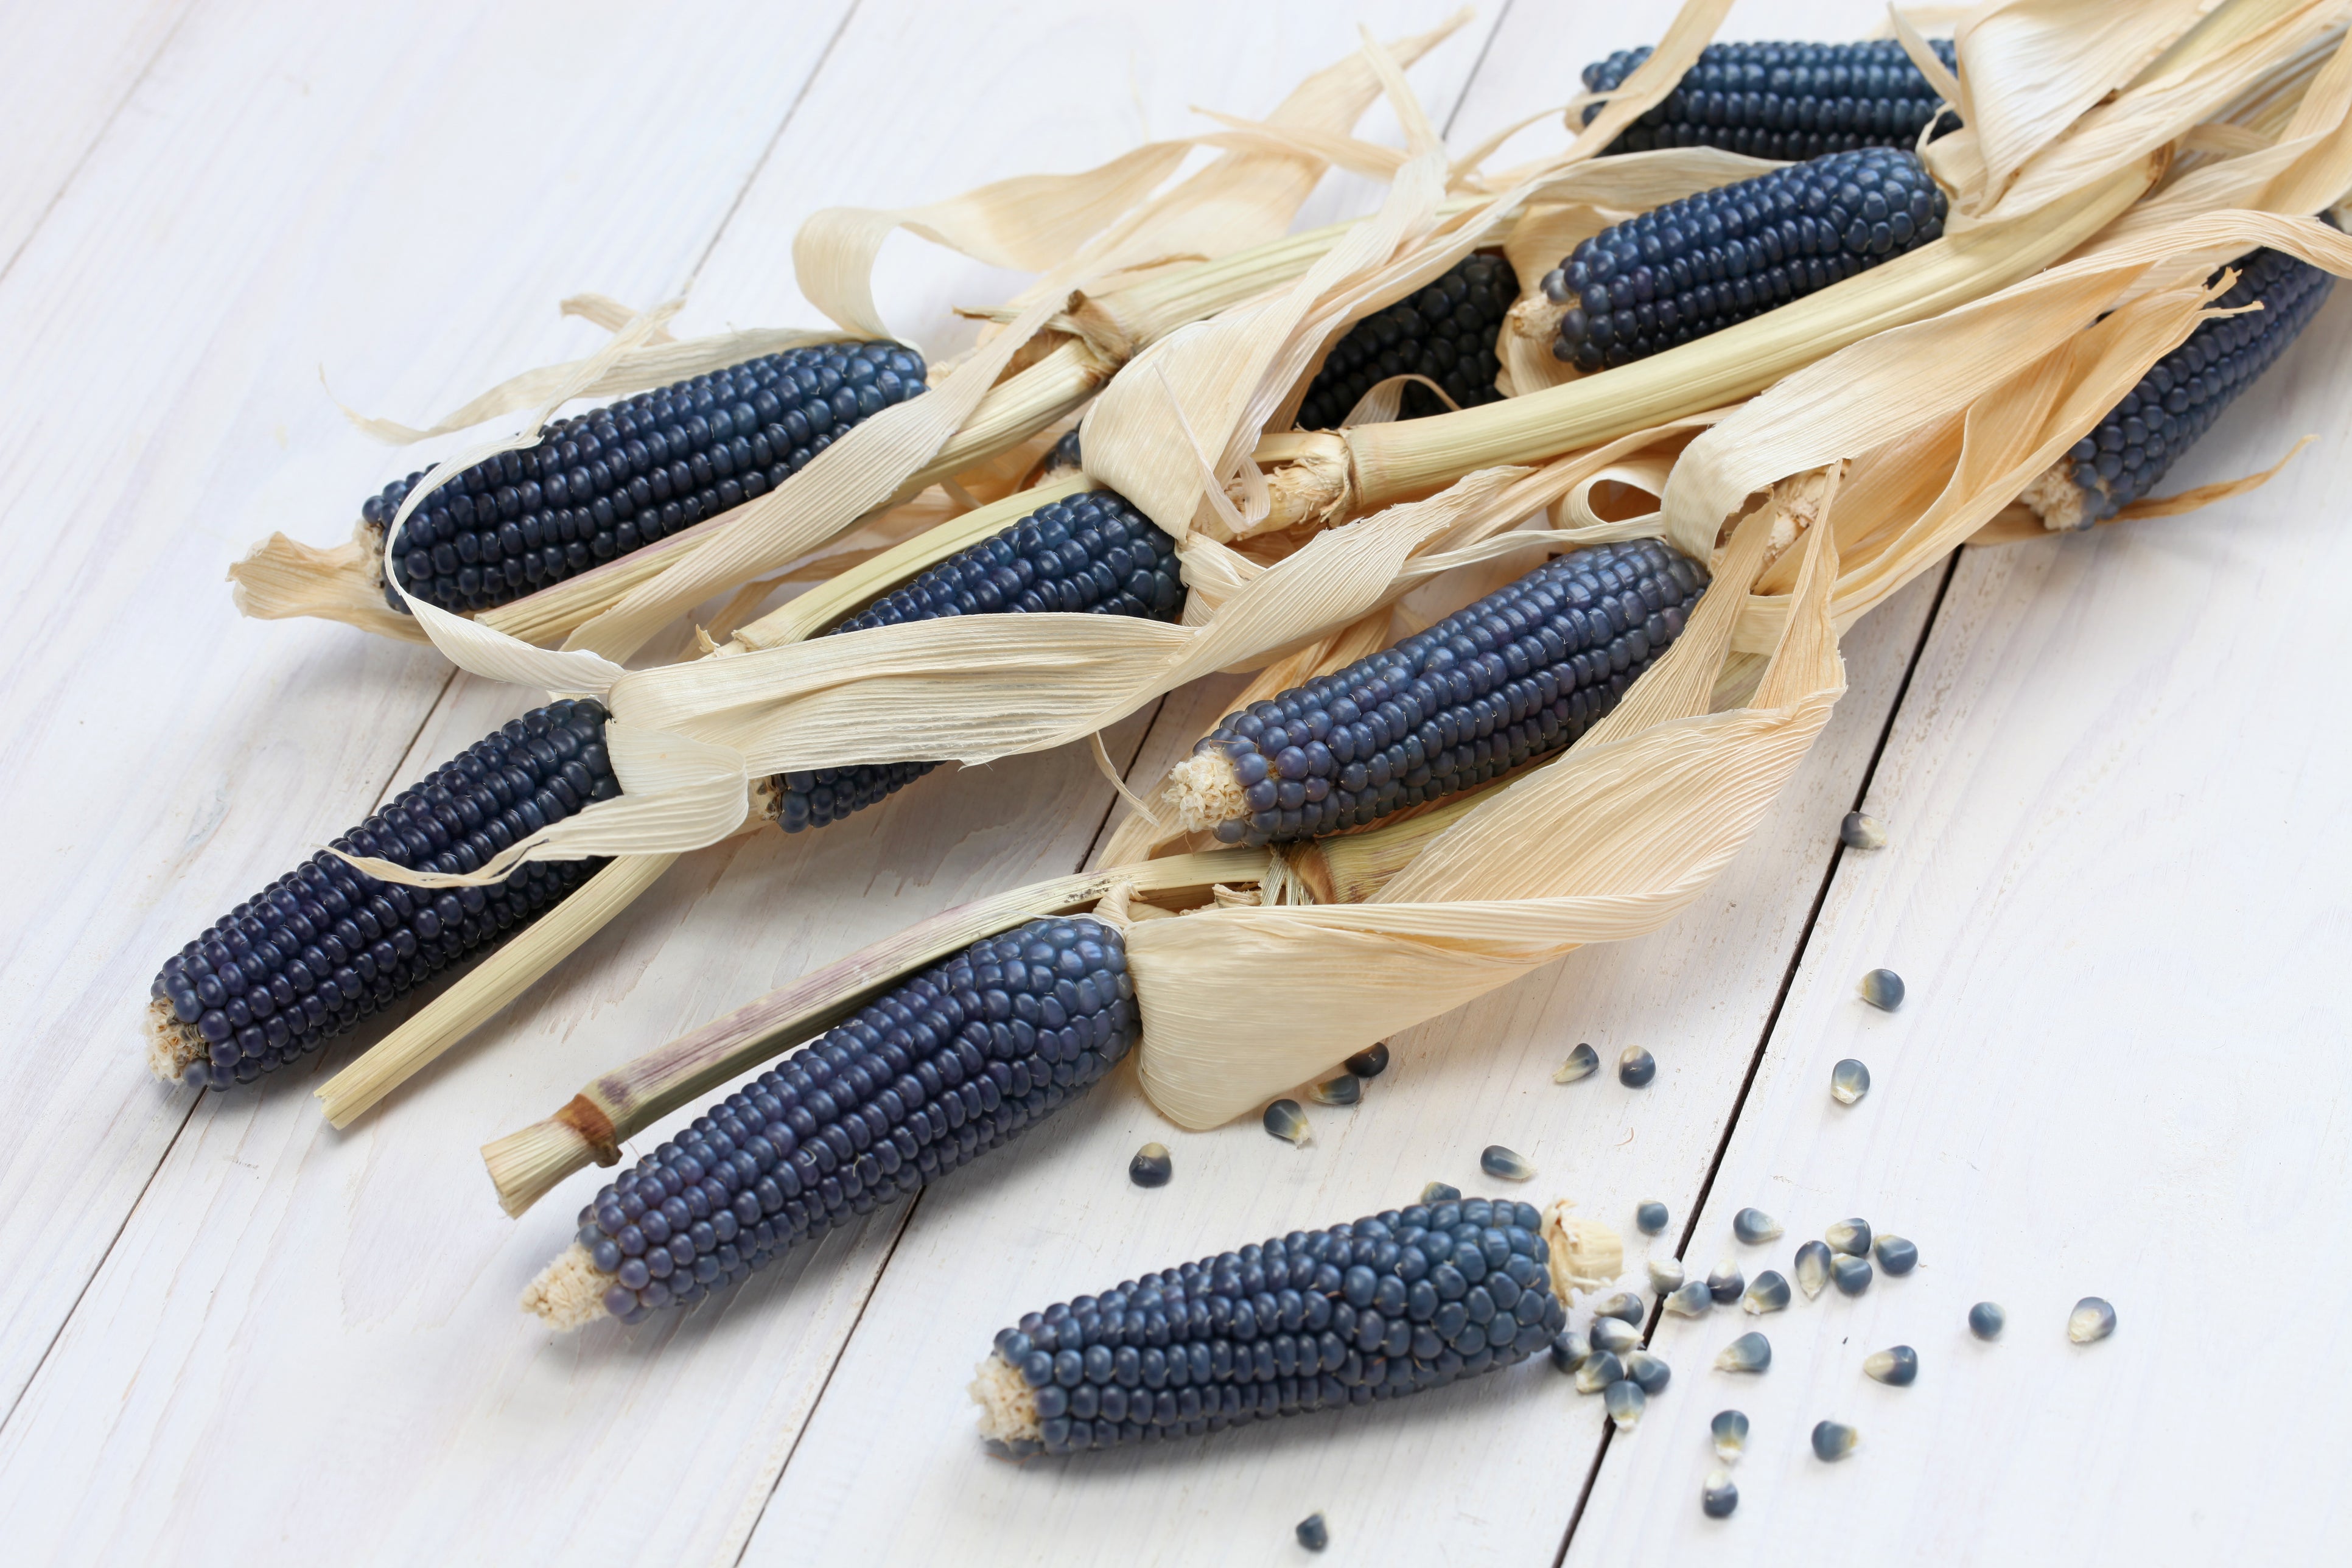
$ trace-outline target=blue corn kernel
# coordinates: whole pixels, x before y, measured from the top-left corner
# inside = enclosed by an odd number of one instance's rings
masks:
[[[1359,1103],[1362,1096],[1362,1080],[1350,1074],[1344,1073],[1315,1085],[1310,1092],[1312,1098],[1318,1103],[1339,1107],[1349,1107]]]
[[[1714,1415],[1711,1424],[1711,1438],[1714,1451],[1727,1464],[1735,1463],[1742,1457],[1749,1428],[1748,1418],[1738,1409],[1726,1409]]]
[[[1597,1352],[1607,1352],[1622,1357],[1640,1346],[1643,1337],[1639,1328],[1613,1316],[1595,1316],[1589,1325],[1588,1333],[1591,1343]]]
[[[787,350],[646,392],[612,405],[547,423],[534,445],[486,458],[431,491],[402,530],[392,574],[409,595],[455,613],[490,609],[671,536],[777,488],[855,424],[926,391],[926,368],[920,354],[902,343],[877,342],[825,343]],[[379,538],[425,475],[421,469],[369,498],[361,508],[363,523]],[[408,606],[387,584],[386,601],[404,614]]]
[[[1049,450],[1043,463],[1043,474],[1048,475],[1083,468],[1080,432],[1074,426],[1058,438]]]
[[[1614,1318],[1638,1329],[1647,1316],[1639,1298],[1631,1291],[1618,1290],[1603,1298],[1594,1305],[1593,1310],[1597,1317]]]
[[[1045,505],[1005,529],[937,564],[827,629],[827,636],[971,614],[1085,613],[1171,621],[1181,616],[1186,595],[1173,540],[1112,491],[1084,491]],[[771,782],[779,797],[778,824],[788,833],[824,826],[880,802],[940,765],[932,760],[849,766],[774,775]]]
[[[1172,1176],[1172,1160],[1166,1146],[1155,1142],[1143,1145],[1132,1158],[1129,1169],[1129,1181],[1136,1186],[1150,1189],[1167,1185]]]
[[[1622,1357],[1627,1376],[1642,1388],[1645,1394],[1654,1394],[1663,1391],[1670,1381],[1671,1368],[1663,1359],[1646,1351],[1636,1350]]]
[[[2068,1320],[2068,1337],[2073,1343],[2083,1344],[2105,1339],[2113,1333],[2116,1326],[2116,1316],[2113,1306],[2102,1298],[2085,1296],[2076,1304]]]
[[[1861,998],[1873,1006],[1887,1012],[1896,1011],[1904,1001],[1906,991],[1902,978],[1890,969],[1877,968],[1867,973],[1863,978],[1858,988]]]
[[[1777,1271],[1766,1270],[1756,1278],[1744,1293],[1741,1301],[1743,1310],[1751,1315],[1760,1315],[1783,1310],[1790,1303],[1791,1294],[1788,1280]]]
[[[1307,1517],[1296,1526],[1295,1534],[1299,1544],[1309,1552],[1320,1552],[1327,1549],[1329,1540],[1328,1526],[1323,1515],[1319,1511]]]
[[[1605,150],[1612,153],[1704,145],[1773,161],[1798,161],[1863,147],[1912,148],[1933,120],[1937,136],[1958,127],[1957,115],[1938,109],[1938,95],[1897,41],[1885,39],[1847,43],[1755,41],[1709,43],[1667,97],[1635,119]],[[1613,92],[1652,55],[1647,46],[1614,53],[1583,68],[1582,84],[1590,93]],[[1954,42],[1938,38],[1927,44],[1947,68],[1958,71]],[[1586,105],[1582,122],[1590,124],[1602,105]]]
[[[1872,851],[1883,847],[1888,839],[1884,825],[1875,818],[1859,811],[1847,813],[1841,824],[1840,839],[1845,847],[1858,850]]]
[[[1825,1462],[1835,1462],[1849,1457],[1858,1446],[1858,1432],[1853,1427],[1840,1423],[1825,1420],[1815,1425],[1811,1436],[1811,1446],[1816,1457]]]
[[[1831,1086],[1832,1096],[1840,1103],[1850,1106],[1857,1103],[1868,1094],[1871,1085],[1871,1078],[1867,1066],[1856,1059],[1845,1058],[1833,1066]]]
[[[1919,158],[1906,150],[1871,148],[1836,153],[1663,205],[1581,241],[1559,268],[1559,290],[1572,300],[1561,319],[1553,354],[1588,373],[1629,363],[1716,332],[1865,271],[1941,237],[1948,200]]]
[[[1979,1340],[1990,1342],[1999,1339],[2005,1326],[2005,1310],[1999,1304],[1981,1300],[1971,1307],[1968,1315],[1968,1321],[1971,1333]]]
[[[1596,1347],[1587,1360],[1580,1365],[1575,1375],[1575,1385],[1579,1393],[1588,1394],[1601,1392],[1624,1378],[1622,1362],[1617,1353]]]
[[[1834,1251],[1856,1257],[1866,1257],[1871,1249],[1873,1238],[1872,1227],[1867,1220],[1857,1216],[1832,1223],[1825,1231],[1824,1237],[1829,1247]]]
[[[1442,387],[1454,407],[1467,408],[1500,399],[1496,342],[1519,290],[1509,263],[1499,256],[1475,252],[1414,294],[1359,321],[1330,348],[1302,400],[1297,422],[1300,429],[1336,429],[1374,384],[1395,375],[1420,374]],[[1447,412],[1447,403],[1420,383],[1409,383],[1399,405],[1400,417],[1410,419]]]
[[[1699,1317],[1710,1310],[1715,1300],[1706,1281],[1692,1279],[1675,1289],[1664,1298],[1663,1304],[1666,1312],[1684,1317]]]
[[[1735,1373],[1762,1373],[1769,1367],[1771,1355],[1769,1340],[1760,1332],[1750,1331],[1738,1337],[1718,1352],[1714,1363],[1717,1370]]]
[[[1810,1239],[1797,1249],[1794,1265],[1796,1281],[1809,1300],[1817,1299],[1831,1281],[1832,1255],[1825,1243]]]
[[[1738,1508],[1738,1491],[1727,1468],[1717,1468],[1708,1473],[1703,1484],[1701,1501],[1703,1511],[1709,1518],[1721,1519],[1729,1517]]]
[[[1580,1043],[1573,1049],[1563,1064],[1553,1075],[1555,1084],[1565,1084],[1581,1080],[1597,1071],[1600,1064],[1597,1053],[1590,1044]]]
[[[1873,1279],[1872,1266],[1864,1258],[1839,1255],[1832,1258],[1831,1269],[1832,1282],[1841,1293],[1849,1296],[1858,1296],[1868,1289]]]
[[[1592,1355],[1592,1348],[1586,1335],[1563,1330],[1550,1341],[1549,1354],[1553,1367],[1564,1373],[1573,1373]]]
[[[1916,1350],[1906,1345],[1898,1345],[1872,1353],[1865,1359],[1864,1369],[1865,1375],[1877,1382],[1895,1386],[1906,1386],[1916,1381],[1918,1364]]]
[[[1619,1432],[1630,1432],[1636,1426],[1646,1405],[1646,1393],[1640,1384],[1628,1378],[1610,1384],[1604,1391],[1604,1408]]]
[[[1889,1234],[1882,1234],[1875,1238],[1874,1250],[1879,1268],[1890,1276],[1899,1277],[1909,1274],[1916,1266],[1918,1257],[1916,1246],[1906,1238]]]
[[[1376,1043],[1363,1051],[1349,1057],[1343,1064],[1347,1071],[1358,1078],[1367,1079],[1378,1077],[1385,1071],[1390,1062],[1390,1049],[1388,1044],[1384,1041]]]
[[[1637,1089],[1645,1087],[1654,1079],[1658,1068],[1654,1058],[1646,1048],[1630,1046],[1619,1058],[1618,1075],[1620,1082],[1626,1087]]]
[[[1480,1155],[1480,1166],[1486,1173],[1497,1179],[1522,1182],[1531,1179],[1536,1173],[1535,1168],[1525,1157],[1503,1145],[1488,1145]]]
[[[1383,651],[1226,716],[1180,768],[1171,793],[1181,820],[1227,843],[1255,846],[1318,837],[1482,785],[1564,751],[1619,702],[1633,679],[1678,637],[1706,582],[1705,570],[1654,538],[1574,550]]]
[[[605,863],[600,859],[527,864],[493,887],[430,889],[382,882],[323,850],[242,903],[164,962],[151,988],[152,1055],[159,1071],[199,1088],[251,1082],[303,1058],[449,967],[499,945],[577,889]],[[621,793],[604,744],[606,710],[582,699],[538,708],[469,747],[332,842],[336,849],[436,873],[471,872],[534,829]]]
[[[1419,1200],[1423,1206],[1431,1206],[1461,1200],[1462,1194],[1459,1189],[1442,1182],[1431,1182],[1424,1186]]]
[[[1398,1397],[1537,1357],[1563,1334],[1566,1316],[1550,1285],[1537,1209],[1507,1199],[1473,1199],[1394,1210],[1314,1231],[1299,1231],[1137,1278],[1024,1317],[998,1335],[974,1389],[985,1410],[982,1436],[1009,1444],[1036,1442],[1049,1454],[1175,1437],[1294,1413]],[[1483,1278],[1463,1291],[1417,1300],[1417,1285],[1475,1253]],[[1045,1387],[1066,1389],[1068,1415]]]
[[[1738,1300],[1745,1290],[1746,1281],[1743,1274],[1730,1259],[1727,1258],[1719,1263],[1707,1278],[1706,1284],[1713,1300],[1719,1304],[1728,1305]]]
[[[1680,1288],[1685,1281],[1685,1269],[1679,1258],[1670,1258],[1646,1259],[1645,1271],[1652,1292],[1663,1297]]]
[[[1736,1213],[1731,1223],[1735,1237],[1744,1245],[1759,1245],[1777,1238],[1783,1234],[1784,1228],[1777,1219],[1760,1210],[1751,1206],[1742,1208]]]
[[[902,1197],[1017,1137],[1098,1081],[1131,1049],[1139,1029],[1119,930],[1088,917],[1043,919],[982,940],[898,985],[723,1099],[596,1194],[587,1213],[626,1255],[604,1301],[613,1315],[634,1321],[650,1309],[698,1300],[882,1204]],[[1039,1388],[1049,1376],[1073,1391],[1090,1373],[1076,1352],[1100,1343],[1041,1321],[999,1346],[1005,1363]],[[989,996],[1054,996],[1065,989],[1089,1001],[1056,1028],[992,1018]]]
[[[1268,1134],[1302,1146],[1310,1140],[1310,1126],[1297,1100],[1285,1098],[1276,1100],[1267,1106],[1262,1115],[1262,1122]]]
[[[1636,1205],[1636,1226],[1644,1234],[1654,1235],[1662,1233],[1669,1224],[1669,1213],[1666,1204],[1657,1200],[1644,1200]]]

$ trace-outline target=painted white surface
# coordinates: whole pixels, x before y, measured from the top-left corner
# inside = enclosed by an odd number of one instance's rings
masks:
[[[1098,840],[1111,793],[1076,750],[929,781],[823,835],[757,837],[694,856],[542,986],[346,1136],[326,1131],[300,1076],[199,1106],[146,1079],[131,1035],[154,964],[213,915],[529,700],[341,627],[237,621],[218,573],[269,528],[331,541],[365,489],[425,460],[364,444],[318,389],[411,419],[594,339],[551,303],[583,287],[643,302],[695,286],[684,330],[814,319],[790,286],[789,236],[815,206],[918,201],[1201,127],[1192,102],[1255,113],[1354,37],[1430,26],[1442,5],[1026,5],[994,15],[906,0],[775,7],[312,7],[194,0],[88,21],[47,72],[7,61],[8,108],[42,135],[13,143],[0,193],[24,247],[0,282],[0,521],[21,586],[0,628],[0,804],[18,830],[0,901],[0,1005],[18,1023],[0,1142],[0,1535],[10,1561],[527,1562],[572,1549],[651,1562],[1288,1560],[1296,1519],[1326,1510],[1335,1561],[1551,1563],[1578,1520],[1572,1560],[2168,1560],[2177,1542],[2292,1550],[2337,1523],[2327,1391],[2347,1379],[2328,1313],[2274,1314],[2263,1354],[2296,1370],[2275,1400],[2208,1365],[2213,1293],[2180,1286],[2208,1252],[2293,1258],[2324,1301],[2341,1293],[2345,1012],[2323,979],[2346,937],[2341,736],[2296,732],[2351,648],[2324,595],[2349,461],[2330,401],[2352,309],[2340,303],[2179,474],[2185,484],[2269,462],[2293,430],[2327,436],[2273,489],[2202,517],[1963,559],[1872,790],[1895,844],[1832,865],[1833,826],[1866,777],[1935,595],[1924,582],[1849,639],[1850,695],[1770,823],[1708,898],[1655,938],[1583,953],[1396,1041],[1396,1065],[1355,1111],[1313,1108],[1318,1142],[1295,1151],[1247,1125],[1180,1136],[1121,1079],[1009,1152],[677,1322],[554,1339],[513,1306],[596,1178],[580,1175],[520,1223],[497,1213],[474,1146],[557,1106],[596,1069],[946,904],[1078,866]],[[1542,1366],[1390,1407],[1070,1465],[985,1460],[961,1388],[993,1331],[1023,1310],[1252,1237],[1394,1205],[1434,1177],[1474,1189],[1486,1142],[1532,1157],[1531,1201],[1565,1192],[1627,1232],[1636,1199],[1664,1198],[1702,1272],[1748,1201],[1805,1228],[1858,1211],[1919,1241],[1919,1274],[1769,1320],[1779,1363],[1736,1399],[1758,1419],[1738,1517],[1711,1527],[1695,1506],[1725,1319],[1661,1336],[1677,1378],[1629,1441]],[[1656,35],[1670,5],[1520,5],[1476,21],[1413,73],[1458,144],[1568,97],[1583,61]],[[877,291],[887,318],[936,353],[965,341],[948,308],[999,299],[1015,280],[903,237],[886,251]],[[1150,777],[1223,709],[1214,682],[1120,727],[1110,750]],[[1874,7],[1794,0],[1736,11],[1727,36],[1858,34]],[[1656,1052],[1653,1088],[1549,1082],[1577,1040]],[[2084,1290],[2114,1299],[2125,1327],[2104,1346],[2065,1347],[2063,1311]],[[1816,1413],[1862,1425],[1864,1453],[1827,1472],[1801,1448]],[[1853,976],[1877,962],[1905,972],[1914,1000],[1890,1019],[1849,1000]],[[1862,1384],[1860,1354],[1905,1338],[1927,1364],[1910,1391]],[[1142,1194],[1121,1173],[1147,1138],[1174,1149],[1176,1183]],[[1868,1058],[1873,1099],[1831,1115],[1828,1063]],[[1975,1346],[1958,1317],[1980,1295],[2011,1308],[2009,1342]],[[1335,177],[1301,221],[1360,208],[1361,184]]]

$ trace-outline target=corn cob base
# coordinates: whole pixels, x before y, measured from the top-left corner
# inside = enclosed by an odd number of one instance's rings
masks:
[[[2181,346],[2160,359],[2092,432],[2030,485],[2021,499],[2053,530],[2087,530],[2147,495],[2179,457],[2299,336],[2332,292],[2335,276],[2282,252],[2261,248],[2233,262],[2241,277],[2215,303],[2225,310],[2260,303],[2258,311],[2201,322]]]
[[[574,1242],[525,1292],[523,1306],[559,1328],[577,1328],[608,1314],[629,1323],[740,1280],[772,1259],[1009,1142],[1091,1087],[1129,1052],[1139,1032],[1122,941],[1116,928],[1085,917],[1040,921],[979,942],[892,991],[720,1102],[604,1189],[582,1212]]]
[[[1473,1199],[1394,1210],[1316,1232],[1297,1232],[1190,1263],[1029,1315],[999,1334],[970,1388],[982,1408],[981,1433],[992,1447],[1017,1457],[1152,1442],[1287,1415],[1399,1397],[1500,1369],[1535,1355],[1563,1325],[1538,1211],[1528,1205]]]
[[[1226,718],[1173,773],[1170,795],[1183,828],[1213,831],[1221,842],[1255,845],[1299,839],[1367,825],[1392,813],[1477,786],[1570,745],[1615,705],[1634,679],[1680,635],[1705,586],[1706,571],[1654,539],[1591,547],[1565,554],[1393,647]]]

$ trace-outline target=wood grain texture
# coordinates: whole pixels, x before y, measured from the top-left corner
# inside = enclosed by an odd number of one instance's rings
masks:
[[[1964,555],[1869,796],[1890,846],[1843,859],[1698,1230],[1693,1262],[1728,1249],[1728,1215],[1752,1203],[1789,1224],[1785,1240],[1739,1253],[1751,1274],[1834,1219],[1857,1214],[1918,1244],[1917,1273],[1766,1319],[1775,1360],[1765,1377],[1738,1380],[1706,1370],[1717,1346],[1749,1323],[1669,1321],[1659,1345],[1678,1376],[1632,1440],[1614,1442],[1568,1562],[1782,1561],[1873,1563],[2129,1564],[2307,1553],[2345,1527],[2337,1397],[2352,1372],[2338,1310],[2352,1278],[2336,1241],[2352,1220],[2344,1128],[2352,1105],[2347,1005],[2329,977],[2352,939],[2340,674],[2352,646],[2337,601],[2352,559],[2339,504],[2352,444],[2343,387],[2352,302],[2339,292],[2305,337],[2168,477],[2166,492],[2264,467],[2302,431],[2321,439],[2268,489],[2189,517]],[[1753,1419],[1738,1515],[1720,1524],[1699,1515],[1707,1420],[1727,1404]],[[2253,1270],[2284,1292],[2248,1363],[2217,1351],[2213,1326]],[[1896,1342],[1916,1347],[1922,1370],[1907,1390],[1865,1382],[1861,1358]],[[2070,1345],[2064,1323],[2076,1299],[2110,1300],[2121,1326],[2105,1343]],[[1805,1436],[1823,1417],[1859,1426],[1861,1452],[1833,1468],[1812,1458]],[[1883,964],[1905,976],[1902,1010],[1881,1015],[1854,998],[1859,975]],[[1849,1056],[1872,1068],[1870,1098],[1846,1110],[1826,1093],[1832,1064]],[[1964,1315],[1980,1299],[2009,1310],[2000,1343],[1971,1340]]]
[[[1933,584],[1919,584],[1856,630],[1846,645],[1851,689],[1791,786],[1723,880],[1669,929],[1643,941],[1588,950],[1392,1041],[1393,1064],[1351,1111],[1308,1106],[1314,1141],[1297,1150],[1246,1120],[1207,1133],[1184,1133],[1153,1113],[1122,1073],[1094,1114],[1041,1130],[1023,1155],[924,1196],[744,1559],[749,1565],[862,1560],[1022,1563],[1087,1557],[1115,1539],[1154,1564],[1253,1561],[1286,1551],[1290,1525],[1319,1508],[1332,1524],[1331,1561],[1548,1563],[1559,1547],[1599,1442],[1600,1409],[1540,1364],[1385,1406],[1297,1419],[1150,1449],[1012,1465],[984,1454],[963,1386],[997,1331],[1028,1310],[1253,1239],[1408,1203],[1432,1179],[1491,1193],[1476,1161],[1496,1142],[1528,1154],[1539,1173],[1520,1195],[1538,1204],[1564,1194],[1623,1230],[1637,1258],[1633,1205],[1653,1195],[1688,1214],[1730,1110],[1925,618]],[[1580,1038],[1612,1060],[1627,1043],[1651,1047],[1662,1068],[1651,1089],[1633,1092],[1607,1075],[1563,1089],[1549,1075]],[[1182,717],[1171,699],[1147,748],[1164,763],[1223,710],[1220,692]],[[1171,1149],[1174,1181],[1149,1193],[1124,1181],[1125,1163],[1144,1141]],[[1235,997],[1236,1029],[1280,1028],[1282,997]]]
[[[398,14],[257,3],[192,16],[0,286],[0,338],[12,345],[11,374],[0,391],[0,524],[16,573],[14,611],[0,626],[0,698],[12,743],[0,765],[0,805],[20,834],[0,903],[0,992],[21,1031],[0,1131],[0,1175],[16,1197],[0,1222],[0,1248],[40,1263],[0,1279],[0,1407],[14,1401],[188,1112],[188,1096],[152,1082],[139,1053],[139,1016],[155,965],[213,919],[369,809],[448,678],[437,657],[323,626],[240,621],[219,578],[226,562],[273,525],[331,539],[369,489],[415,462],[357,438],[318,387],[323,363],[348,395],[404,412],[445,405],[509,371],[579,348],[588,329],[555,320],[551,301],[585,282],[645,298],[675,288],[725,212],[732,190],[673,179],[666,166],[698,157],[740,184],[789,100],[790,62],[814,60],[828,32],[813,8],[748,22],[729,44],[619,7],[410,7]]]

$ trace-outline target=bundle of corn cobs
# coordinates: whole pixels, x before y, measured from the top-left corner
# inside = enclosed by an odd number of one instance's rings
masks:
[[[457,964],[474,965],[318,1091],[339,1124],[362,1113],[559,962],[683,853],[740,831],[822,829],[939,768],[1078,741],[1200,675],[1255,669],[1246,696],[1123,821],[1097,870],[951,910],[600,1077],[556,1115],[485,1149],[509,1213],[675,1110],[760,1069],[597,1194],[528,1303],[564,1325],[694,1302],[810,1237],[986,1153],[1137,1057],[1142,1089],[1180,1125],[1211,1126],[1580,944],[1655,930],[1738,851],[1840,697],[1842,630],[1965,541],[2018,541],[2192,507],[2260,479],[2152,500],[2165,470],[2305,325],[2352,255],[2328,212],[2352,187],[2352,68],[2339,5],[2270,0],[2151,4],[2130,36],[2026,25],[1991,3],[1940,40],[1716,45],[1721,0],[1693,0],[1660,43],[1594,64],[1553,153],[1511,169],[1447,155],[1402,75],[1446,31],[1362,47],[1180,181],[1188,142],[1158,143],[1087,174],[989,187],[916,214],[817,213],[795,246],[803,289],[839,330],[670,341],[660,310],[573,302],[614,331],[589,360],[519,375],[426,432],[371,421],[392,439],[532,416],[366,500],[353,542],[324,551],[273,538],[236,572],[249,614],[331,616],[551,696],[225,916],[162,965],[147,1041],[159,1074],[217,1089],[265,1080]],[[1532,1210],[1476,1203],[1399,1211],[1120,1288],[1134,1341],[1057,1310],[1001,1335],[980,1390],[1005,1442],[1066,1448],[1082,1406],[1110,1440],[1400,1392],[1523,1356],[1558,1327],[1560,1237],[1538,1238]],[[866,276],[895,222],[1039,277],[950,363],[890,337]],[[1388,174],[1376,213],[1297,236],[1279,226],[1333,159]],[[1480,1279],[1479,1322],[1440,1337],[1402,1307],[1431,1267]],[[723,595],[691,660],[627,668],[654,633]],[[1236,1039],[1223,999],[1263,984],[1289,1000],[1280,1036]],[[1402,153],[1351,141],[1355,120],[1384,96],[1405,129]]]

